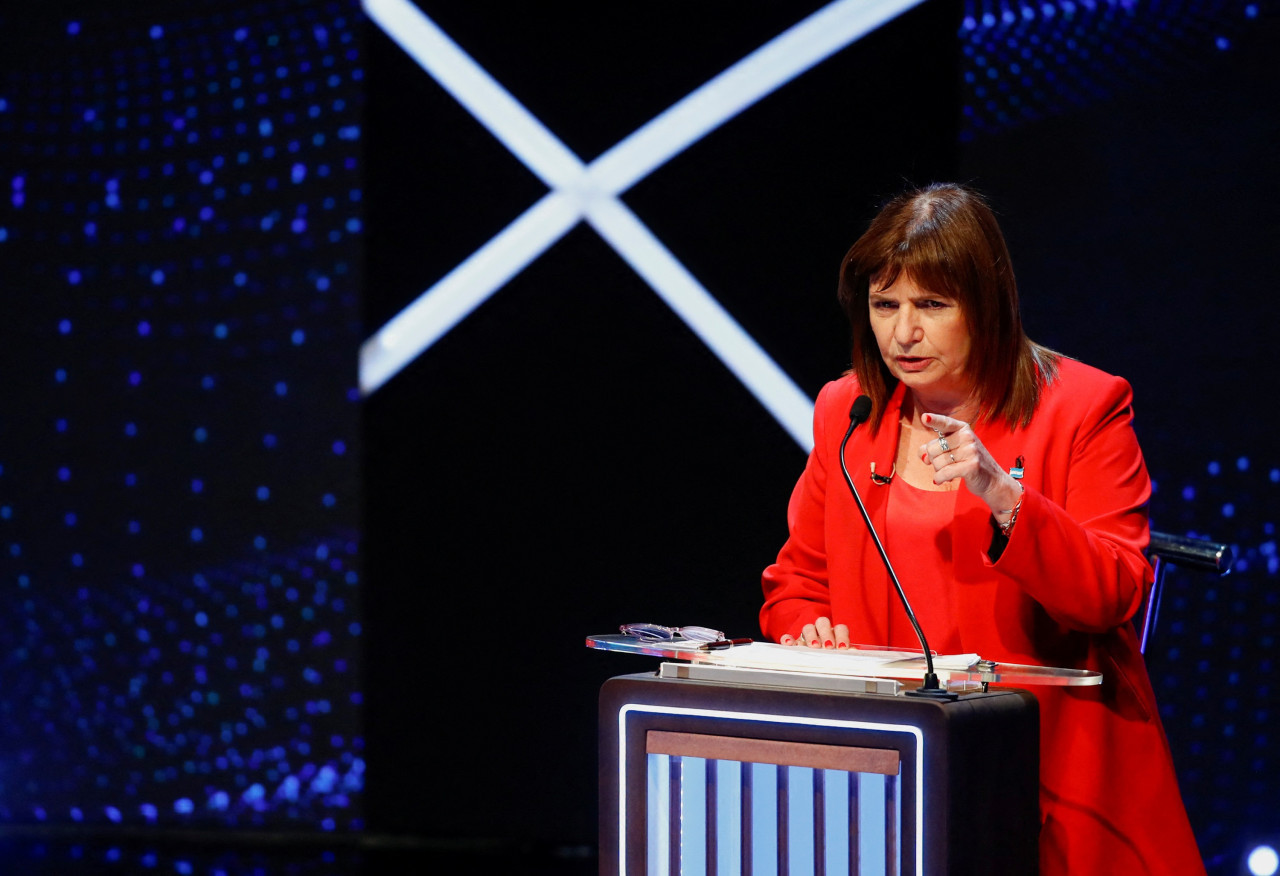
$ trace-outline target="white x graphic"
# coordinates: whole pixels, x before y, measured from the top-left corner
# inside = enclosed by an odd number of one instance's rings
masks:
[[[587,166],[409,0],[364,0],[365,13],[551,189],[548,193],[491,240],[426,291],[361,345],[359,377],[362,391],[371,395],[579,222],[585,219],[683,320],[807,452],[811,447],[812,402],[617,196],[672,157],[799,74],[923,0],[835,0],[695,90],[613,147]]]

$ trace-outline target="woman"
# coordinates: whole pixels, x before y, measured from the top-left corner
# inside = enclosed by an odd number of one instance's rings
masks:
[[[804,647],[843,648],[856,644],[920,647],[841,473],[839,451],[853,400],[864,393],[873,401],[869,422],[854,432],[844,458],[934,651],[978,654],[994,661],[1092,669],[1105,675],[1101,687],[1037,687],[1041,719],[1041,869],[1044,874],[1204,874],[1181,800],[1167,743],[1131,621],[1148,591],[1152,574],[1144,556],[1150,483],[1132,427],[1131,392],[1126,382],[1032,343],[1022,330],[1016,286],[1002,233],[979,195],[958,185],[935,185],[901,195],[885,206],[843,260],[838,294],[853,328],[853,372],[823,388],[815,407],[813,451],[788,507],[789,539],[763,577],[762,630],[775,641]]]

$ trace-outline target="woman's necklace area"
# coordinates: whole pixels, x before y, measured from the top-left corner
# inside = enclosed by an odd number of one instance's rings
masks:
[[[896,473],[911,485],[919,489],[935,491],[951,491],[958,490],[962,481],[958,478],[938,485],[933,482],[935,471],[931,464],[923,461],[919,452],[919,446],[937,438],[936,432],[917,421],[919,413],[908,399],[903,406],[900,422],[899,443],[896,456]],[[968,405],[948,416],[959,419]]]
[[[897,475],[910,485],[918,489],[933,491],[952,491],[958,489],[960,481],[956,480],[946,482],[940,485],[933,482],[935,471],[932,465],[922,461],[919,451],[919,446],[937,437],[932,430],[913,424],[910,417],[904,415],[900,422],[899,442],[895,463]]]

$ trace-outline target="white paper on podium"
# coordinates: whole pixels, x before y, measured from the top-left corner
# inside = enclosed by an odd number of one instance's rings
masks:
[[[852,649],[820,649],[764,643],[752,643],[716,651],[704,652],[699,661],[729,666],[852,676],[881,677],[923,677],[924,659],[920,652]],[[933,658],[935,670],[966,672],[981,659],[977,654],[939,655]]]

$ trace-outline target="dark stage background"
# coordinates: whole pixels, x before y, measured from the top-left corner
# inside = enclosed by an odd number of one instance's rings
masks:
[[[5,401],[0,432],[0,825],[8,834],[185,837],[177,831],[367,838],[582,862],[595,845],[595,693],[608,676],[652,668],[651,660],[587,651],[582,639],[631,620],[704,624],[755,636],[760,572],[784,541],[786,499],[805,462],[801,443],[656,292],[691,287],[669,273],[642,277],[592,224],[580,221],[529,254],[453,325],[435,315],[439,336],[383,383],[368,380],[374,333],[430,289],[479,287],[475,274],[450,274],[550,191],[513,142],[505,146],[462,105],[475,80],[452,81],[453,48],[431,43],[435,79],[396,42],[424,35],[419,9],[586,165],[742,58],[824,7],[821,2],[534,4],[468,0],[269,0],[111,5],[60,0],[0,14],[0,282]],[[959,178],[989,193],[1009,238],[1033,337],[1134,383],[1139,431],[1155,482],[1153,528],[1233,542],[1240,560],[1226,579],[1174,569],[1149,660],[1193,824],[1212,873],[1234,873],[1252,842],[1277,839],[1274,712],[1280,460],[1268,450],[1278,426],[1268,357],[1280,307],[1269,286],[1278,228],[1275,2],[929,2],[831,6],[890,19],[693,140],[616,193],[637,221],[809,399],[850,360],[834,294],[837,262],[880,202],[906,184]],[[552,182],[569,203],[599,203],[598,191]]]

